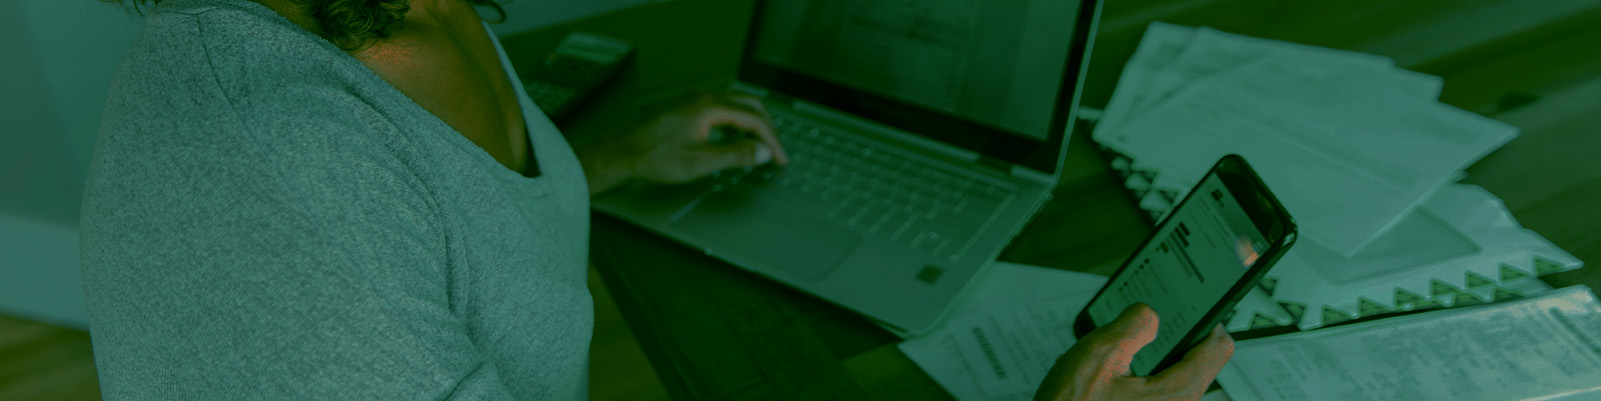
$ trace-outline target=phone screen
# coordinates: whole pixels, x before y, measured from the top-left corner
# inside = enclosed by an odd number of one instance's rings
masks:
[[[1231,288],[1243,277],[1270,245],[1216,173],[1210,173],[1203,179],[1178,209],[1174,210],[1150,240],[1128,263],[1086,311],[1097,328],[1115,319],[1127,306],[1144,301],[1159,315],[1158,333],[1154,341],[1134,355],[1130,369],[1137,375],[1148,375],[1182,341],[1187,332],[1200,322],[1211,308],[1228,296]]]

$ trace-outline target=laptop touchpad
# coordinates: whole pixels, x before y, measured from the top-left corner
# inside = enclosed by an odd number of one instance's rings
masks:
[[[758,196],[742,191],[720,191],[710,195],[674,223],[687,231],[757,258],[769,264],[810,279],[819,280],[827,276],[862,241],[861,237],[852,231],[796,207],[775,199]]]

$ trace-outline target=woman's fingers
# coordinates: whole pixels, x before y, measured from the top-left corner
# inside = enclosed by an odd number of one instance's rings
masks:
[[[743,167],[753,167],[771,162],[774,156],[766,144],[753,140],[742,140],[729,145],[704,147],[692,153],[693,172],[697,177],[724,169]]]
[[[772,127],[767,118],[757,114],[746,108],[737,108],[722,104],[708,105],[700,111],[698,121],[695,128],[697,141],[703,143],[709,138],[709,133],[718,126],[731,126],[741,131],[754,135],[758,140],[766,145],[776,161],[781,164],[788,164],[788,158]]]
[[[1112,348],[1108,354],[1108,364],[1116,369],[1116,372],[1122,375],[1128,375],[1132,357],[1141,349],[1155,339],[1160,320],[1154,310],[1144,303],[1136,303],[1124,309],[1116,319],[1086,336],[1085,340],[1108,344]]]
[[[1234,342],[1221,324],[1214,327],[1206,339],[1189,350],[1183,359],[1152,378],[1159,383],[1170,388],[1180,389],[1197,394],[1203,393],[1229,361],[1234,350]]]

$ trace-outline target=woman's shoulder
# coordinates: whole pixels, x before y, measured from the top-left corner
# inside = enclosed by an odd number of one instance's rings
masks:
[[[119,78],[128,73],[136,73],[139,80],[160,79],[164,74],[181,75],[181,79],[211,81],[227,96],[273,94],[259,89],[292,87],[305,85],[347,87],[360,78],[360,65],[341,50],[264,6],[248,0],[166,0],[158,5],[148,17],[145,28],[124,61],[134,71],[119,71]]]
[[[331,134],[335,131],[373,132],[386,126],[358,87],[373,85],[359,63],[325,41],[305,31],[265,7],[246,0],[166,0],[151,12],[146,26],[113,78],[103,120],[102,135],[135,132],[145,136],[173,136],[191,132],[208,136],[268,131],[265,140],[300,134]]]
[[[167,0],[151,12],[145,28],[114,77],[103,113],[91,179],[142,180],[166,186],[188,183],[184,177],[206,171],[267,178],[247,185],[291,191],[315,180],[301,178],[332,174],[408,176],[416,164],[405,161],[416,150],[393,134],[398,128],[363,97],[358,74],[346,70],[362,67],[340,51],[288,22],[272,20],[265,8],[243,0]]]

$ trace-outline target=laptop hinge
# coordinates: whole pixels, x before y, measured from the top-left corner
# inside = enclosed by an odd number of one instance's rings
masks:
[[[1049,174],[1019,165],[1011,165],[1009,171],[1013,177],[1017,177],[1030,180],[1047,185],[1055,185],[1057,178]]]
[[[1007,172],[1011,171],[1013,166],[1010,162],[1000,159],[985,155],[981,155],[977,161],[979,164],[1001,172]]]
[[[767,89],[752,85],[737,80],[732,82],[729,89],[733,91],[746,93],[758,97],[767,97],[773,94]]]
[[[789,95],[774,92],[770,92],[764,97],[768,100],[774,102],[778,104],[789,105],[793,105],[795,102],[795,98]]]

